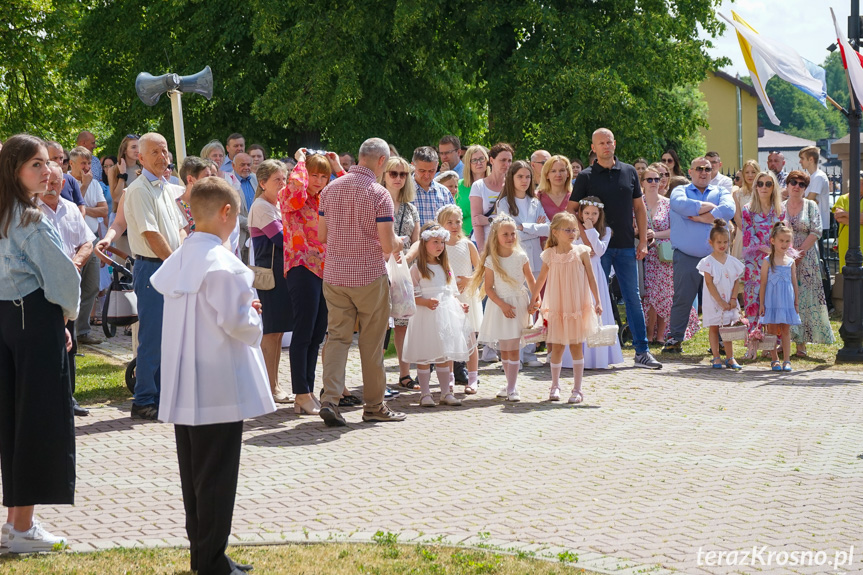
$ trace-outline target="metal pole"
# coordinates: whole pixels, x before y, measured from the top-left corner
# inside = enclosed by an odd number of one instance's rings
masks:
[[[177,90],[173,90],[169,92],[172,108],[173,126],[175,141],[175,165],[179,167],[185,159],[186,155],[185,139],[182,110],[181,93]]]
[[[845,266],[842,271],[843,279],[843,320],[839,331],[844,346],[837,352],[836,363],[863,363],[863,325],[861,327],[863,295],[863,258],[860,248],[860,121],[861,117],[859,101],[851,89],[851,108],[849,116],[850,143],[849,206],[849,245],[845,260]],[[849,41],[856,50],[860,43],[860,21],[859,0],[851,0],[851,14],[849,18]]]

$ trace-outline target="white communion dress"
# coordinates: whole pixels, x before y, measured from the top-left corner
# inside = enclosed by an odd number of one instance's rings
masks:
[[[459,276],[470,278],[473,273],[473,268],[470,257],[470,240],[463,238],[454,246],[446,245],[446,251],[455,279]],[[482,323],[483,316],[482,303],[476,294],[472,296],[466,293],[459,293],[457,297],[463,303],[469,305],[467,321],[473,332],[478,332]]]

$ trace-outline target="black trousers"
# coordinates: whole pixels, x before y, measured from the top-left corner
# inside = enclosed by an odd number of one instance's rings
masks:
[[[238,480],[243,425],[243,421],[230,423],[196,426],[174,425],[184,505],[186,516],[186,530],[190,543],[191,569],[201,575],[229,575],[235,565],[225,554],[231,530],[232,517]]]
[[[68,354],[69,375],[71,391],[74,394],[76,387],[76,357],[78,349],[76,327],[76,321],[69,320],[66,324],[66,329],[68,329],[71,335],[72,341],[72,346]]]
[[[2,474],[3,496],[2,504],[7,507],[27,506],[39,504],[73,504],[75,485],[75,433],[63,318],[61,307],[47,301],[42,290],[38,289],[17,302],[0,301],[0,470]]]

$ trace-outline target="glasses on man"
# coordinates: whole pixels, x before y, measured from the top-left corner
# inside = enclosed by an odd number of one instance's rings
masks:
[[[769,181],[758,181],[755,185],[759,188],[767,187],[765,188],[773,188],[773,182],[768,180]]]
[[[477,165],[486,163],[486,159],[484,158],[475,158],[470,160],[471,165]]]
[[[786,183],[788,187],[794,186],[807,187],[807,185],[804,181],[796,179],[788,179]]]
[[[662,180],[661,179],[660,177],[650,178],[652,177],[647,177],[646,179],[645,177],[645,182],[650,183],[658,183]]]
[[[540,165],[544,165],[546,162],[546,160],[539,160],[535,161],[531,161],[531,163],[539,164]]]
[[[711,167],[701,166],[699,167],[693,168],[694,171],[702,173],[709,172],[713,171]]]
[[[407,178],[408,174],[407,172],[399,171],[388,171],[387,174],[388,174],[390,178],[397,179],[402,179]]]
[[[456,152],[457,150],[455,149],[451,149],[453,150],[440,150],[439,149],[438,154],[442,156],[444,155],[448,155]]]

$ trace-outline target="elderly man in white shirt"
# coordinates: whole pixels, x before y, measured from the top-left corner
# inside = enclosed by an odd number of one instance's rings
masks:
[[[56,162],[48,162],[51,169],[48,188],[38,201],[38,205],[45,217],[59,233],[65,253],[72,261],[80,272],[85,268],[93,252],[93,242],[96,238],[86,224],[82,215],[75,204],[61,197],[60,192],[64,184],[62,168]],[[66,326],[72,336],[73,345],[69,352],[71,389],[74,394],[76,380],[75,373],[76,369],[75,362],[77,351],[77,344],[75,334],[76,320],[69,320]],[[73,410],[76,416],[87,416],[89,411],[79,406],[73,396]]]
[[[109,209],[101,186],[91,172],[91,166],[92,154],[86,147],[79,146],[69,152],[70,160],[70,175],[79,183],[84,201],[84,219],[91,231],[99,238],[102,234],[100,228],[108,215]],[[76,322],[76,327],[78,342],[82,344],[97,344],[104,341],[91,333],[90,317],[99,289],[101,263],[93,252],[81,272],[82,277],[81,290],[80,312]]]

